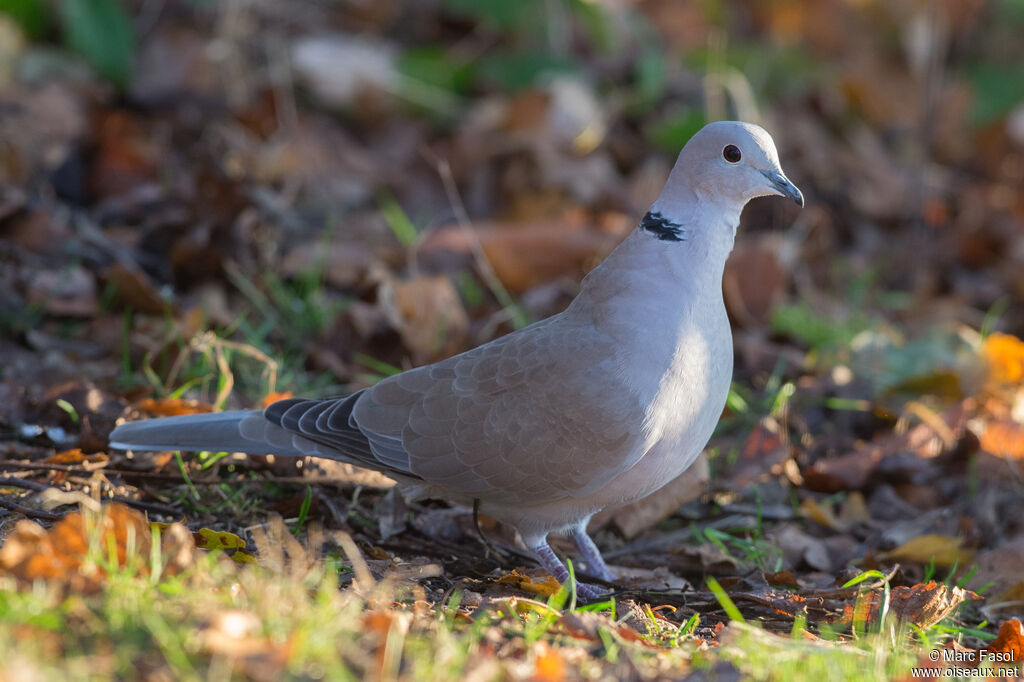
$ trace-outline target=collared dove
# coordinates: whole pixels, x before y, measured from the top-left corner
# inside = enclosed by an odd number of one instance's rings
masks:
[[[341,398],[282,400],[264,409],[172,417],[121,424],[111,435],[112,448],[138,450],[207,450],[329,458],[380,471],[397,480],[407,496],[440,498],[464,504],[478,502],[483,513],[513,526],[541,565],[563,583],[569,574],[546,541],[552,531],[573,535],[588,573],[607,581],[615,579],[586,530],[588,520],[601,509],[634,501],[652,493],[688,469],[708,441],[724,407],[732,372],[733,352],[730,326],[723,301],[722,276],[744,205],[752,198],[779,194],[803,206],[803,194],[784,176],[771,135],[754,124],[718,121],[705,126],[684,146],[661,194],[631,234],[583,280],[579,294],[563,312],[451,358],[389,377],[375,385]],[[580,595],[598,597],[599,589],[581,583]]]

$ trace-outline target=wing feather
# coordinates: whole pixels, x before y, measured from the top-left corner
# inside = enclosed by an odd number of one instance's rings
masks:
[[[590,325],[574,325],[559,316],[439,363],[398,374],[347,397],[316,401],[293,399],[272,404],[262,413],[269,427],[265,437],[288,442],[288,447],[330,448],[343,454],[338,458],[381,471],[421,480],[459,497],[485,496],[497,502],[531,504],[588,495],[637,462],[646,449],[642,426],[645,411],[620,375],[616,344]]]

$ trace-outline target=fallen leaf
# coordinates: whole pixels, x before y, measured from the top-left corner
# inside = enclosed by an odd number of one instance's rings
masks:
[[[386,266],[364,246],[346,241],[334,240],[326,248],[320,243],[302,244],[291,250],[283,260],[279,268],[282,275],[289,277],[297,277],[313,272],[322,272],[326,282],[340,289],[353,289],[380,277]]]
[[[987,365],[990,378],[996,382],[1010,385],[1019,384],[1024,378],[1024,342],[1016,337],[1008,334],[998,333],[991,333],[982,345],[981,354]]]
[[[992,421],[986,425],[979,439],[982,450],[996,457],[1011,460],[1024,460],[1024,426],[1011,421]]]
[[[141,513],[118,502],[103,507],[99,513],[86,511],[69,513],[48,531],[32,521],[20,520],[0,550],[0,571],[26,583],[41,579],[57,584],[73,592],[90,593],[97,591],[107,575],[99,562],[85,562],[92,544],[103,549],[104,557],[111,557],[121,568],[132,561],[141,575],[148,575],[150,570],[149,560],[152,537],[150,526]],[[163,569],[167,574],[177,573],[191,563],[192,535],[179,524],[173,524],[161,538],[162,554],[173,559],[164,564]],[[102,534],[98,541],[93,538],[96,533]]]
[[[886,561],[904,561],[928,565],[933,560],[937,566],[949,566],[955,564],[962,566],[969,565],[974,559],[974,550],[962,549],[962,538],[933,534],[917,536],[895,549],[878,555],[879,560]]]
[[[765,573],[764,577],[767,584],[778,587],[783,587],[799,589],[800,585],[795,576],[791,571],[780,571]]]
[[[78,317],[91,317],[99,313],[99,303],[96,282],[91,272],[80,266],[71,266],[58,270],[41,270],[36,272],[28,286],[28,300],[40,306],[47,312],[54,315]]]
[[[839,528],[840,524],[833,513],[830,506],[821,506],[817,501],[809,497],[800,505],[800,512],[803,517],[829,528],[834,529]]]
[[[293,396],[292,392],[285,391],[283,392],[270,392],[264,397],[262,405],[265,408],[274,403],[283,400],[291,399]]]
[[[737,244],[725,267],[723,279],[723,292],[727,308],[732,317],[747,329],[762,326],[769,321],[772,311],[788,287],[790,274],[780,264],[778,253],[781,245],[774,235],[760,234],[753,238],[746,239]]]
[[[787,566],[794,568],[799,567],[802,561],[816,570],[825,571],[831,571],[833,567],[833,562],[823,541],[808,534],[792,523],[784,523],[769,531],[768,537],[782,552]]]
[[[1007,653],[1011,657],[1009,662],[1018,663],[1024,660],[1024,625],[1019,619],[1006,620],[1001,626],[996,639],[991,642],[987,648],[989,652]]]
[[[476,239],[501,283],[515,296],[539,285],[565,277],[577,279],[588,271],[615,247],[620,238],[583,225],[568,224],[564,221],[533,221],[526,223],[503,223],[482,221],[475,224],[470,233],[457,226],[444,227],[430,233],[420,247],[421,256],[431,261],[444,262],[458,257],[470,264],[473,249],[470,240]]]
[[[883,450],[878,447],[864,447],[843,455],[819,459],[802,471],[808,489],[818,492],[831,493],[863,489],[883,457]]]
[[[728,479],[730,487],[734,489],[744,489],[771,474],[781,473],[786,463],[791,457],[790,447],[779,437],[777,423],[773,420],[761,420],[751,431],[743,445],[737,465],[731,470]]]
[[[207,413],[215,411],[214,406],[194,400],[178,398],[156,399],[147,398],[139,402],[134,406],[140,410],[161,417],[186,415]]]
[[[160,296],[151,280],[143,271],[126,267],[120,263],[115,263],[102,272],[102,277],[108,287],[111,287],[115,299],[120,306],[129,308],[134,312],[150,314],[161,314],[172,306]]]
[[[1005,539],[996,546],[978,553],[976,557],[977,571],[973,582],[978,585],[991,583],[991,588],[986,592],[991,602],[987,608],[991,608],[1000,602],[1007,603],[1005,608],[1013,608],[1012,601],[1024,601],[1024,576],[1020,570],[1024,563],[1024,533],[1014,537]]]
[[[45,460],[45,463],[52,464],[72,465],[85,463],[90,464],[99,464],[106,463],[109,459],[106,454],[101,453],[89,454],[84,454],[80,449],[76,448],[58,453]]]
[[[540,596],[550,596],[558,592],[562,585],[551,575],[545,575],[541,578],[537,578],[524,574],[518,572],[518,570],[514,570],[500,577],[496,582],[499,584],[506,584]]]
[[[921,628],[929,628],[952,614],[961,603],[968,600],[982,599],[979,595],[969,590],[931,581],[910,587],[900,586],[893,588],[890,593],[889,611],[900,620],[913,623]],[[884,593],[881,587],[870,592],[860,593],[846,602],[840,622],[847,626],[876,623],[882,616],[881,610],[884,603]]]
[[[533,679],[539,682],[559,682],[566,678],[566,665],[557,649],[552,648],[545,641],[539,641],[535,646],[535,661]]]
[[[838,519],[843,528],[851,528],[860,524],[867,523],[871,518],[865,498],[859,491],[853,491],[846,498],[841,505],[839,510]]]
[[[400,331],[405,344],[419,362],[433,361],[448,357],[464,349],[468,334],[469,320],[455,287],[447,276],[422,276],[393,284],[394,304],[400,320]]]
[[[161,151],[152,140],[141,117],[125,109],[101,109],[93,119],[96,142],[95,156],[89,176],[89,186],[93,193],[100,197],[123,195],[140,186],[153,180],[158,170]]]

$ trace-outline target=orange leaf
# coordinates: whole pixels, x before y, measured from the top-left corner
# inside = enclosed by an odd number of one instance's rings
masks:
[[[1024,378],[1024,342],[1014,336],[1000,333],[993,333],[987,337],[981,349],[981,353],[988,366],[990,376],[994,381],[1005,384],[1017,384]]]
[[[272,392],[266,395],[263,400],[263,407],[265,408],[275,402],[292,398],[293,394],[287,391],[282,392]]]
[[[530,576],[522,574],[515,570],[513,570],[496,581],[500,584],[511,584],[525,591],[542,596],[550,596],[556,593],[562,587],[553,576],[547,575],[540,579],[536,579]]]
[[[103,463],[108,461],[108,457],[104,454],[100,453],[86,455],[80,449],[76,448],[58,453],[47,459],[44,463],[51,464],[60,464],[71,465],[85,463]]]
[[[392,618],[391,614],[381,611],[372,611],[365,614],[363,618],[363,627],[367,630],[375,634],[382,639],[386,637],[392,625]]]
[[[159,400],[145,399],[136,404],[137,409],[162,417],[207,413],[214,411],[214,406],[194,400],[187,400],[179,398],[168,398]]]
[[[1001,626],[997,638],[987,647],[990,652],[1009,653],[1010,661],[999,661],[1006,663],[1017,663],[1024,660],[1024,626],[1020,620],[1014,619],[1004,622]]]
[[[115,503],[105,506],[99,514],[69,513],[48,531],[31,521],[20,521],[0,549],[0,572],[29,583],[39,579],[52,581],[76,592],[91,593],[98,589],[105,574],[101,566],[85,570],[85,560],[95,533],[101,534],[98,545],[106,557],[109,547],[118,566],[124,566],[134,557],[140,574],[148,574],[148,561],[152,539],[150,527],[141,513],[122,504]],[[193,545],[191,535],[181,525],[173,524],[161,538],[164,556],[172,558],[165,570],[178,572],[190,563]]]
[[[533,679],[543,682],[559,682],[565,679],[566,675],[565,663],[558,651],[549,647],[545,642],[539,642],[537,646],[537,654]]]
[[[1014,460],[1024,459],[1024,427],[1011,421],[993,421],[988,424],[980,437],[980,445],[982,450],[997,457]]]

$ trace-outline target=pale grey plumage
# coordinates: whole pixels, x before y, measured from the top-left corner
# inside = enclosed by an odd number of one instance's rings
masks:
[[[468,503],[479,500],[485,512],[515,525],[544,566],[562,580],[567,573],[545,542],[549,531],[568,531],[575,535],[590,572],[606,580],[612,577],[584,528],[596,511],[647,495],[683,472],[706,444],[724,404],[732,369],[731,335],[721,294],[721,276],[743,205],[753,197],[776,193],[802,203],[802,195],[783,175],[772,140],[760,127],[723,121],[706,126],[685,146],[662,194],[640,225],[583,283],[580,294],[565,312],[436,364],[409,370],[342,399],[280,401],[261,411],[242,411],[169,418],[123,424],[111,435],[112,448],[220,450],[262,454],[327,457],[378,470],[395,478],[408,493]],[[723,149],[734,144],[743,156],[738,163],[723,158]]]

